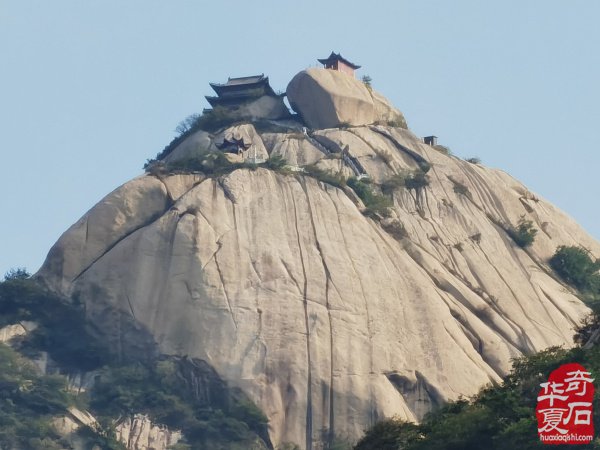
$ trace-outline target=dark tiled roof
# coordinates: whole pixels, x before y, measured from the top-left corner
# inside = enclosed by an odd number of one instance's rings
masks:
[[[249,76],[245,77],[229,78],[227,82],[222,84],[216,83],[210,83],[210,85],[219,97],[232,97],[257,98],[263,95],[277,96],[269,84],[269,78],[262,75]]]
[[[221,87],[230,86],[234,86],[251,84],[255,84],[265,80],[268,81],[268,77],[264,77],[264,73],[260,75],[233,78],[229,77],[227,82],[223,84],[213,83],[209,83],[213,86],[223,86]]]
[[[344,63],[354,69],[359,69],[361,66],[353,63],[342,57],[340,53],[336,53],[332,52],[328,58],[322,59],[318,59],[319,62],[325,65],[328,63],[335,61],[340,61]]]
[[[232,139],[224,139],[222,143],[217,143],[216,145],[219,149],[223,149],[229,146],[234,146],[241,147],[245,149],[248,149],[253,144],[249,143],[245,143],[243,138],[237,139],[234,137],[230,138]]]

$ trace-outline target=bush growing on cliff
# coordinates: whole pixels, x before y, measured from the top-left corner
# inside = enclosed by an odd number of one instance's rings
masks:
[[[450,148],[446,146],[440,145],[439,144],[432,147],[434,148],[434,149],[441,153],[445,155],[451,156],[453,154]]]
[[[395,174],[391,177],[384,181],[381,185],[382,192],[387,195],[390,195],[397,190],[405,187],[406,180],[407,176],[407,172],[402,172],[398,174]]]
[[[196,113],[190,115],[180,122],[175,129],[175,132],[180,136],[190,132],[197,126],[197,124],[201,117],[202,116]]]
[[[600,259],[593,260],[589,252],[582,247],[568,246],[563,246],[558,247],[555,253],[549,261],[551,266],[564,281],[581,291],[595,294],[600,292]]]
[[[424,170],[415,170],[408,175],[405,180],[405,184],[406,188],[411,189],[417,190],[425,187],[429,185],[429,178]]]
[[[340,173],[342,172],[335,173],[321,169],[315,165],[308,165],[303,168],[306,175],[310,176],[319,180],[323,182],[339,188],[343,188],[346,184],[346,178]]]
[[[264,164],[265,167],[269,169],[277,171],[282,171],[280,170],[284,169],[287,164],[287,162],[282,156],[278,155],[271,155],[266,161]]]
[[[168,155],[189,136],[197,131],[202,130],[211,132],[215,132],[223,128],[234,124],[238,120],[228,111],[222,107],[218,106],[210,110],[205,112],[201,115],[197,114],[193,114],[187,117],[178,124],[175,130],[178,134],[162,151],[157,154],[155,158],[147,161],[144,166],[144,170],[153,163],[162,160]]]
[[[159,161],[155,161],[146,166],[146,173],[153,175],[162,175],[178,173],[190,173],[199,172],[209,176],[217,176],[226,174],[238,169],[245,168],[254,170],[258,167],[263,167],[281,173],[288,173],[286,170],[287,161],[282,157],[276,155],[269,158],[264,162],[259,164],[255,164],[247,162],[232,162],[228,159],[226,154],[220,151],[207,151],[200,155],[167,163]]]
[[[372,79],[369,75],[365,75],[362,77],[362,81],[367,88],[367,89],[371,90],[372,88]]]
[[[528,247],[532,245],[535,239],[535,237],[538,231],[534,226],[532,220],[526,220],[524,216],[521,216],[517,227],[510,226],[506,227],[506,231],[513,240],[519,247],[524,248]]]
[[[449,178],[453,185],[453,191],[458,194],[464,196],[471,198],[471,194],[467,186],[451,177],[449,177]]]
[[[382,183],[381,187],[383,194],[390,195],[395,191],[401,188],[404,188],[417,190],[429,185],[429,178],[426,173],[421,168],[411,171],[403,171],[394,175]]]
[[[371,184],[353,177],[348,179],[347,183],[354,191],[363,202],[366,208],[364,213],[368,216],[378,216],[388,217],[390,214],[389,209],[392,205],[392,201],[386,196],[374,192],[373,188]]]
[[[395,219],[395,220],[386,221],[381,223],[383,229],[387,232],[397,240],[401,240],[408,236],[408,233],[404,226],[400,221]]]

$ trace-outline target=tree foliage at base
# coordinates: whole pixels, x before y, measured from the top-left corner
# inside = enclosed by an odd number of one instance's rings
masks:
[[[62,449],[61,439],[52,424],[53,415],[65,413],[73,400],[66,390],[66,383],[64,377],[39,375],[33,364],[5,345],[0,343],[0,448],[7,449],[17,448],[38,449]]]
[[[174,361],[166,359],[149,364],[138,362],[116,367],[106,367],[100,371],[97,381],[93,389],[90,404],[92,410],[104,417],[120,417],[142,412],[148,414],[154,422],[166,425],[173,429],[181,429],[191,444],[208,446],[226,442],[252,442],[258,434],[263,433],[267,424],[267,420],[263,413],[250,401],[232,396],[225,390],[215,405],[201,405],[190,395]]]
[[[76,301],[69,301],[47,291],[33,280],[20,276],[9,276],[0,285],[0,326],[16,323],[20,321],[34,321],[38,326],[21,344],[20,351],[29,356],[33,356],[40,351],[47,351],[52,359],[65,369],[74,369],[87,371],[95,369],[107,363],[109,359],[108,354],[102,343],[96,337],[92,335],[86,321],[83,306]]]
[[[514,360],[512,371],[499,386],[489,386],[483,389],[473,399],[451,402],[425,417],[422,423],[417,425],[397,419],[388,419],[377,424],[366,432],[365,436],[355,445],[355,450],[525,450],[548,448],[539,442],[535,412],[540,383],[547,381],[548,374],[563,364],[577,362],[592,372],[592,377],[597,379],[600,375],[600,348],[584,349],[577,347],[570,350],[554,347],[533,355]],[[600,429],[600,402],[597,390],[594,400],[594,425],[596,430]],[[600,449],[600,443],[596,441],[584,448]],[[561,446],[561,448],[583,448],[578,446]]]
[[[67,372],[97,370],[96,385],[81,398],[67,393],[65,377],[59,375],[47,376],[39,375],[33,363],[5,345],[0,344],[0,449],[62,449],[70,447],[61,441],[52,424],[53,418],[64,415],[68,407],[74,405],[90,410],[103,426],[97,429],[82,429],[81,434],[87,442],[97,444],[104,450],[113,450],[124,448],[114,440],[115,419],[140,413],[149,415],[153,422],[182,430],[191,448],[232,449],[265,449],[267,419],[257,407],[239,392],[223,384],[222,395],[216,402],[199,403],[191,393],[175,363],[169,359],[120,362],[111,357],[101,338],[95,337],[88,332],[83,306],[77,301],[68,301],[47,291],[23,273],[9,272],[0,286],[0,327],[26,320],[36,322],[37,329],[11,343],[21,352],[29,356],[36,356],[41,351],[47,351],[51,359]]]

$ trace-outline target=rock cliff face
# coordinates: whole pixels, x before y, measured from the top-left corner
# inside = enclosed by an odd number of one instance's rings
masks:
[[[443,401],[475,393],[482,385],[498,380],[510,367],[510,358],[554,345],[570,344],[573,328],[589,310],[553,275],[546,262],[558,245],[583,245],[600,257],[600,247],[574,221],[507,174],[446,155],[426,145],[405,128],[384,126],[358,126],[343,130],[323,129],[306,136],[296,131],[259,133],[249,124],[245,129],[270,155],[282,155],[294,165],[312,164],[351,175],[360,166],[374,183],[382,183],[398,173],[430,165],[428,187],[395,190],[391,218],[380,222],[362,214],[363,205],[348,188],[340,189],[299,172],[287,174],[264,169],[240,169],[216,178],[187,174],[137,177],[108,195],[65,232],[52,249],[37,276],[58,292],[84,299],[89,318],[98,325],[117,352],[152,347],[161,354],[186,356],[207,362],[229,385],[241,388],[268,416],[270,437],[274,445],[293,441],[305,449],[317,449],[336,436],[356,437],[379,418],[395,415],[414,421]],[[516,224],[523,215],[540,229],[533,246],[524,251],[513,243],[501,225]],[[218,137],[207,134],[193,135],[171,154],[194,152],[194,140],[211,146]]]

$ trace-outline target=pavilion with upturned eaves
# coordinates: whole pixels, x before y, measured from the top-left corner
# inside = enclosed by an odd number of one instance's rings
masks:
[[[354,71],[362,67],[353,63],[346,59],[339,53],[331,52],[330,57],[322,59],[318,59],[319,62],[324,65],[325,69],[329,69],[339,71],[345,73],[349,75],[354,76]]]
[[[227,153],[242,154],[242,152],[249,149],[253,145],[249,142],[245,142],[243,137],[238,138],[233,137],[229,138],[224,138],[223,142],[216,144],[217,148]]]
[[[277,94],[269,84],[269,78],[263,75],[229,78],[226,83],[210,83],[211,88],[216,92],[217,96],[206,96],[206,99],[213,109],[218,108],[225,111],[230,117],[242,120],[277,119],[289,118],[290,114],[283,100],[284,94]]]
[[[206,99],[213,108],[219,106],[227,108],[235,107],[245,102],[257,99],[263,96],[280,97],[272,88],[269,83],[269,79],[262,74],[261,75],[233,78],[228,78],[227,82],[222,84],[214,83],[209,83],[218,96],[206,96]]]

